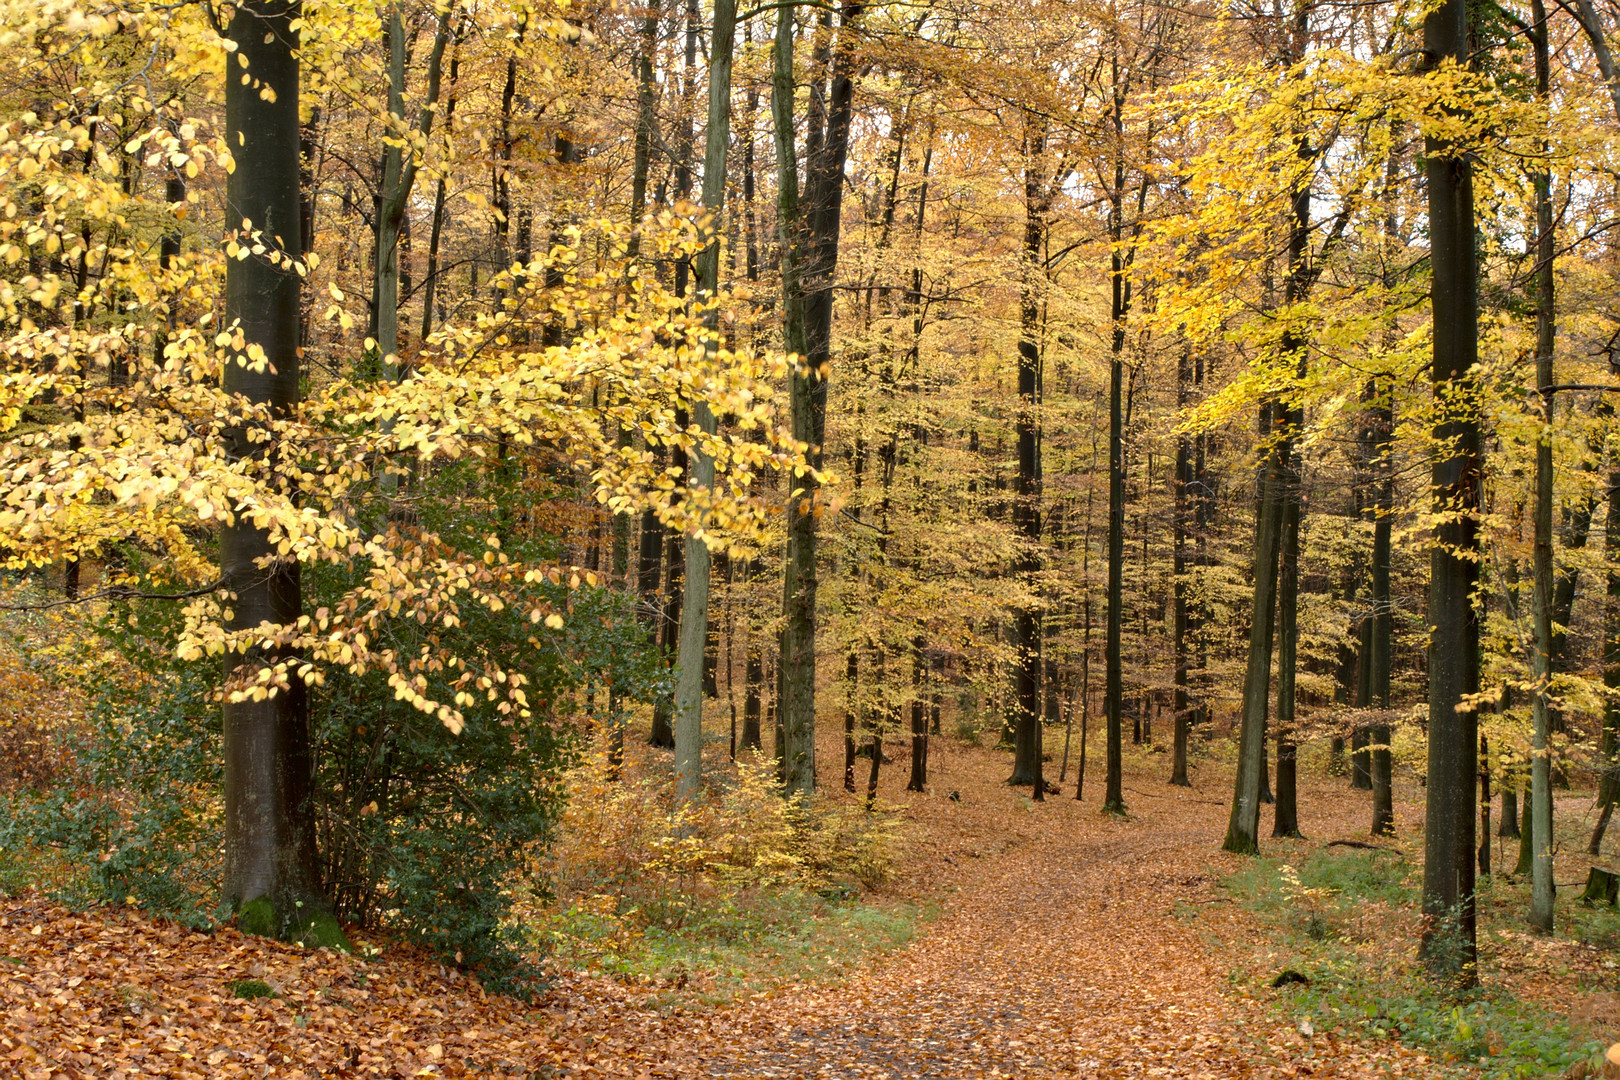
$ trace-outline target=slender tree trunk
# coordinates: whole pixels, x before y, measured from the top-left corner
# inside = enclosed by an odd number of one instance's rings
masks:
[[[1239,760],[1230,819],[1223,849],[1241,854],[1258,853],[1258,827],[1262,777],[1265,771],[1264,754],[1265,726],[1268,702],[1279,558],[1285,514],[1283,450],[1278,433],[1263,430],[1263,436],[1269,443],[1258,480],[1259,491],[1253,571],[1254,590],[1240,732]],[[1269,421],[1279,408],[1271,404],[1263,412]]]
[[[1297,837],[1301,835],[1298,822],[1296,748],[1294,742],[1295,701],[1295,675],[1297,659],[1297,629],[1299,534],[1303,502],[1300,486],[1302,472],[1296,454],[1291,456],[1285,475],[1288,489],[1285,496],[1279,575],[1279,618],[1276,732],[1277,758],[1273,837]],[[1296,412],[1290,420],[1290,427],[1296,429],[1303,417]]]
[[[928,757],[928,736],[924,697],[922,692],[924,663],[923,648],[926,641],[919,635],[912,640],[913,668],[913,698],[911,704],[911,769],[907,790],[918,792],[926,792]]]
[[[1187,772],[1188,740],[1191,716],[1188,689],[1188,644],[1189,614],[1187,568],[1188,527],[1190,519],[1189,490],[1193,483],[1191,439],[1186,433],[1178,434],[1173,487],[1173,507],[1174,701],[1174,731],[1171,785],[1191,787]],[[1186,409],[1193,366],[1190,350],[1184,347],[1178,361],[1177,376],[1177,412]]]
[[[1534,930],[1550,934],[1554,927],[1554,902],[1551,770],[1551,714],[1553,566],[1552,542],[1553,466],[1551,435],[1554,413],[1554,361],[1555,324],[1553,263],[1555,255],[1550,174],[1543,169],[1534,176],[1537,223],[1536,378],[1541,407],[1541,430],[1536,444],[1533,579],[1533,616],[1534,620],[1531,779],[1533,859],[1529,921]],[[1538,99],[1547,101],[1549,89],[1548,28],[1543,0],[1531,0]]]
[[[1043,213],[1045,133],[1032,116],[1026,115],[1024,145],[1024,194],[1025,220],[1021,283],[1021,330],[1018,346],[1019,411],[1017,415],[1018,463],[1012,521],[1021,545],[1015,568],[1027,591],[1033,594],[1037,586],[1041,521],[1038,450],[1039,439],[1038,380],[1040,360],[1039,321],[1041,296],[1037,281],[1045,230]],[[1033,595],[1015,614],[1015,766],[1010,784],[1037,784],[1041,715],[1041,616]]]
[[[1429,646],[1429,738],[1425,822],[1424,910],[1427,921],[1421,954],[1431,972],[1455,985],[1472,986],[1477,982],[1475,918],[1474,842],[1477,712],[1467,704],[1479,690],[1479,625],[1472,598],[1478,583],[1478,521],[1481,487],[1481,436],[1476,404],[1478,296],[1471,158],[1431,136],[1426,148],[1434,337],[1432,374],[1435,398],[1443,406],[1434,434],[1440,450],[1432,465],[1434,509],[1447,515],[1436,529],[1427,622],[1434,627]],[[1464,0],[1445,0],[1424,19],[1425,56],[1467,65],[1470,54],[1467,12]]]
[[[685,542],[685,586],[677,666],[675,737],[677,786],[681,797],[690,801],[699,793],[701,774],[702,716],[704,656],[708,635],[711,558],[707,540],[689,535]],[[731,73],[736,11],[735,0],[715,0],[709,71],[709,95],[702,197],[705,211],[713,217],[715,232],[708,247],[698,256],[698,298],[705,300],[717,292],[721,234],[730,126]],[[694,448],[691,486],[694,491],[705,491],[714,485],[715,461],[700,445]],[[715,419],[707,403],[698,399],[691,406],[699,430],[708,436],[715,433]],[[706,315],[706,349],[711,355],[718,345],[718,312]]]
[[[1480,837],[1478,871],[1481,876],[1492,874],[1491,830],[1491,792],[1490,787],[1491,775],[1489,746],[1487,737],[1481,734],[1480,741]]]
[[[1385,714],[1390,707],[1393,633],[1393,610],[1390,581],[1394,465],[1393,444],[1392,380],[1382,380],[1378,401],[1373,410],[1375,459],[1372,464],[1377,480],[1371,576],[1371,599],[1373,610],[1370,620],[1368,673],[1369,705]],[[1371,835],[1385,836],[1394,834],[1392,757],[1390,748],[1391,726],[1387,719],[1379,719],[1367,733],[1370,748],[1368,777],[1373,794]]]

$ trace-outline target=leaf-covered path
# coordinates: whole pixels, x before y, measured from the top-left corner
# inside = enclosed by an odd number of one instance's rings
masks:
[[[1225,819],[1223,774],[1205,775],[1191,792],[1163,785],[1158,759],[1126,776],[1133,817],[1119,821],[1098,814],[1095,789],[1084,804],[1065,794],[1038,806],[1000,782],[1005,758],[988,751],[936,746],[931,791],[914,797],[883,787],[911,821],[899,893],[940,900],[941,914],[916,940],[841,981],[798,986],[717,1009],[691,1004],[656,1009],[651,991],[594,976],[563,972],[548,999],[533,1006],[481,992],[473,981],[396,948],[376,962],[306,950],[225,930],[207,936],[121,910],[76,916],[38,899],[0,904],[0,1075],[42,1080],[120,1077],[499,1077],[521,1078],[928,1077],[1324,1077],[1436,1075],[1427,1060],[1390,1042],[1367,1046],[1299,1032],[1265,1001],[1248,996],[1227,973],[1251,959],[1256,926],[1216,883],[1241,862],[1216,851]],[[1335,782],[1302,791],[1302,821],[1318,839],[1356,834],[1362,802]],[[232,996],[231,982],[261,978],[278,996],[254,1001]],[[1416,807],[1399,805],[1408,829]]]
[[[1423,1057],[1387,1043],[1376,1048],[1348,1045],[1324,1034],[1303,1035],[1257,1001],[1238,994],[1228,978],[1230,955],[1205,943],[1240,940],[1251,931],[1215,882],[1239,862],[1217,852],[1226,814],[1212,780],[1197,790],[1171,788],[1145,774],[1128,776],[1130,819],[1111,819],[1098,813],[1099,785],[1075,803],[1072,788],[1036,806],[995,782],[996,759],[968,751],[948,761],[933,790],[910,808],[923,835],[912,872],[950,883],[944,914],[919,940],[845,983],[802,990],[703,1019],[671,1057],[713,1077],[1185,1077],[1429,1075],[1433,1068]],[[1341,799],[1336,789],[1308,792],[1302,809],[1333,816]]]

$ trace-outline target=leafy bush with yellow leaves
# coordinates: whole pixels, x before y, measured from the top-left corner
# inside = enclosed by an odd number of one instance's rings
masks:
[[[677,928],[707,910],[727,905],[747,894],[796,892],[843,900],[882,886],[892,875],[898,844],[898,819],[890,813],[865,811],[853,804],[784,798],[770,761],[754,755],[739,761],[734,775],[694,804],[680,804],[657,776],[629,775],[615,782],[601,757],[588,758],[565,777],[570,799],[559,824],[559,837],[538,869],[554,897],[541,921],[543,934],[584,934],[602,944],[616,938],[627,942],[648,927]]]

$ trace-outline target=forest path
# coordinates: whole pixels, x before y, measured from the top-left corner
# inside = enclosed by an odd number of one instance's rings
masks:
[[[1432,1075],[1433,1065],[1398,1046],[1359,1047],[1319,1034],[1307,1038],[1259,1001],[1241,996],[1227,978],[1236,956],[1216,943],[1246,940],[1252,933],[1245,916],[1214,884],[1242,862],[1217,850],[1226,824],[1224,773],[1205,776],[1194,790],[1166,786],[1167,759],[1159,756],[1126,777],[1130,818],[1100,815],[1100,771],[1093,768],[1085,802],[1074,801],[1072,784],[1040,806],[1001,783],[1006,755],[951,748],[936,758],[929,796],[890,794],[916,823],[908,864],[913,886],[947,891],[942,914],[914,943],[874,962],[869,970],[838,984],[804,987],[717,1013],[684,1017],[669,1058],[706,1077],[956,1078],[961,1077],[1219,1077]],[[1354,798],[1308,784],[1301,803],[1307,828]]]

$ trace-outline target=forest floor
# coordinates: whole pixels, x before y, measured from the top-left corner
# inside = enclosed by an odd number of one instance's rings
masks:
[[[77,914],[28,896],[0,902],[0,1074],[29,1078],[274,1076],[753,1077],[1326,1077],[1479,1075],[1357,1024],[1312,1024],[1289,988],[1271,989],[1272,976],[1299,957],[1279,936],[1273,871],[1287,860],[1339,858],[1325,841],[1365,837],[1366,797],[1335,778],[1304,781],[1300,819],[1311,840],[1267,841],[1265,866],[1221,853],[1230,770],[1205,762],[1190,789],[1168,787],[1165,754],[1128,755],[1125,819],[1099,814],[1101,770],[1093,759],[1084,803],[1075,801],[1072,781],[1041,805],[1003,783],[1008,756],[939,739],[935,743],[928,794],[906,794],[904,759],[887,769],[881,793],[907,821],[900,875],[887,890],[903,901],[936,903],[939,915],[907,945],[859,959],[851,973],[795,982],[724,1004],[589,972],[561,971],[547,998],[532,1005],[483,993],[472,980],[394,947],[372,961],[222,932],[206,935],[116,909]],[[1610,952],[1573,941],[1552,961],[1537,963],[1511,933],[1491,935],[1489,979],[1523,979],[1528,996],[1568,1001],[1570,987],[1598,990]],[[1399,792],[1396,818],[1408,845],[1420,834],[1416,784]],[[1358,902],[1357,910],[1384,925],[1408,964],[1410,925]],[[1591,1034],[1617,1020],[1600,1000],[1582,1030]],[[236,994],[245,979],[259,979],[274,996],[245,1001]],[[1295,884],[1290,895],[1308,901],[1319,893]],[[1310,999],[1325,1014],[1334,999]]]

